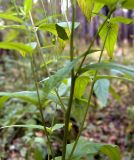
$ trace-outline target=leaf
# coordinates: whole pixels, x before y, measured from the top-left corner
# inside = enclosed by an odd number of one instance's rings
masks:
[[[112,5],[116,4],[117,0],[95,0],[98,2],[102,3],[106,5]]]
[[[50,23],[46,24],[41,24],[39,27],[39,29],[46,32],[47,31],[57,36],[58,35],[57,32],[55,23]]]
[[[134,80],[129,78],[116,76],[114,75],[97,75],[96,79],[98,80],[99,79],[116,79],[123,80],[127,81],[134,82]]]
[[[25,0],[24,3],[24,11],[26,16],[28,16],[31,9],[32,9],[32,5],[33,1],[31,0]]]
[[[124,0],[122,3],[124,8],[130,9],[134,9],[134,1],[132,0]]]
[[[1,25],[0,28],[0,30],[4,29],[8,29],[6,28],[10,29],[13,28],[11,29],[16,29],[27,30],[26,26],[22,25]]]
[[[116,43],[118,34],[118,24],[115,24],[107,22],[103,27],[100,32],[99,34],[102,41],[104,44],[104,42],[107,35],[106,44],[105,42],[105,47],[107,51],[110,58],[113,58],[114,47]]]
[[[91,20],[92,14],[92,12],[96,14],[93,14],[95,16],[101,9],[104,5],[104,4],[97,2],[94,0],[77,0],[78,4],[81,9],[83,13],[89,22]]]
[[[50,91],[54,89],[54,88],[59,86],[59,85],[62,81],[67,75],[68,74],[69,74],[75,65],[77,63],[78,59],[73,60],[75,61],[70,62],[63,68],[57,71],[56,74],[53,75],[46,79],[42,80],[43,84],[44,82],[44,87],[45,97],[47,97]]]
[[[25,125],[27,124],[21,125],[22,124],[18,125],[12,125],[0,127],[0,129],[11,128],[15,127],[24,128],[37,129],[44,130],[44,126],[40,125],[30,125],[32,124]],[[65,125],[63,124],[55,124],[54,126],[49,128],[50,127],[46,127],[47,131],[47,132],[52,134],[54,131],[59,129],[63,127]]]
[[[86,88],[90,80],[88,76],[80,76],[76,79],[75,83],[74,96],[79,99],[80,99],[82,95],[83,95]]]
[[[99,63],[91,64],[86,66],[80,70],[80,73],[83,73],[91,69],[99,70],[102,69],[114,69],[118,71],[120,71],[131,76],[134,76],[134,69],[127,66],[125,66],[123,65],[110,62],[101,62]]]
[[[33,51],[32,47],[24,44],[23,43],[13,42],[0,42],[0,48],[2,49],[6,49],[15,50],[19,52],[22,56],[25,56],[26,53],[32,53]]]
[[[61,14],[55,14],[53,15],[48,16],[47,14],[47,17],[41,20],[38,20],[35,24],[36,28],[37,27],[44,23],[47,23],[53,19],[55,19],[59,17],[63,17],[62,16]]]
[[[110,84],[109,80],[105,79],[99,79],[101,80],[97,80],[95,83],[94,87],[94,91],[99,101],[101,102],[102,106],[106,106],[107,104],[108,96],[109,92],[109,88]]]
[[[8,92],[0,92],[0,95],[3,99],[3,103],[9,99],[10,98],[17,98],[23,100],[27,102],[29,102],[35,105],[39,104],[38,103],[37,95],[36,91],[22,91],[20,92],[12,92],[14,93]]]
[[[119,1],[115,0],[95,0],[98,2],[102,3],[106,5],[111,5],[112,6],[117,4],[118,3],[122,4],[122,7],[125,8],[130,9],[134,9],[134,1],[132,0],[117,0]]]
[[[89,22],[91,19],[92,12],[94,5],[94,0],[77,0],[79,6],[83,13]]]
[[[6,13],[0,13],[0,18],[3,19],[9,20],[21,23],[24,21],[13,14],[16,14],[14,13],[4,12]]]
[[[59,38],[64,39],[62,40],[67,40],[68,38],[68,36],[64,28],[60,26],[57,24],[56,25],[56,30]]]
[[[64,124],[55,124],[52,128],[51,126],[51,131],[54,132],[56,130],[60,129],[64,127]]]
[[[91,141],[86,140],[82,138],[81,137],[78,141],[76,148],[73,155],[72,159],[81,159],[81,158],[86,156],[87,155],[91,155],[95,156],[96,154],[101,153],[105,154],[110,160],[121,160],[120,152],[118,146],[114,145],[100,143],[96,143]],[[67,159],[70,154],[73,147],[74,143],[72,143],[67,145]]]
[[[104,4],[97,2],[95,2],[94,5],[94,6],[92,11],[94,16],[95,15],[103,8]],[[96,14],[94,14],[94,13],[95,13]]]
[[[91,51],[87,51],[81,56],[71,62],[69,62],[66,66],[59,70],[53,75],[47,78],[42,80],[41,82],[44,83],[44,87],[45,97],[47,98],[48,95],[50,91],[54,89],[54,88],[59,86],[59,85],[71,71],[74,67],[80,58],[82,58],[86,53],[86,55],[89,54],[93,53],[99,50],[89,50]]]
[[[58,25],[64,28],[68,28],[68,29],[72,28],[72,22],[68,21],[69,22],[61,22],[57,23]],[[79,28],[77,27],[81,24],[78,22],[74,22],[74,29]]]
[[[118,17],[111,18],[110,21],[110,22],[115,23],[120,23],[129,24],[133,22],[133,19],[128,18],[120,16],[116,16]]]
[[[43,160],[43,154],[40,148],[40,146],[36,146],[38,147],[35,147],[34,152],[34,159],[37,160]]]
[[[108,156],[109,158],[109,160],[121,160],[120,152],[119,151],[118,147],[113,145],[112,147],[109,145],[105,145],[100,148],[100,152]]]
[[[55,35],[56,36],[60,36],[58,37],[64,40],[65,38],[65,40],[69,38],[67,37],[70,36],[69,31],[69,27],[70,27],[72,23],[70,22],[62,22],[58,23],[47,23],[39,25],[39,29],[45,32],[47,31]],[[75,29],[80,25],[78,24],[80,23],[76,22],[75,22],[74,26],[75,24]]]
[[[0,110],[4,105],[4,103],[10,98],[3,96],[5,97],[0,97]]]
[[[15,127],[24,128],[37,129],[44,130],[44,127],[40,125],[33,125],[29,124],[31,125],[13,125],[1,127],[0,129],[11,128]]]

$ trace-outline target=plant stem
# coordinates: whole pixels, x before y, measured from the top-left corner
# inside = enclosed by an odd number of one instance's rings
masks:
[[[45,64],[45,68],[47,72],[48,75],[50,76],[50,75],[46,62],[45,62],[43,54],[41,49],[41,45],[37,34],[36,29],[32,16],[31,12],[29,12],[30,19],[32,24],[32,26],[34,30],[35,37],[37,42],[39,52],[44,64]]]
[[[91,101],[91,99],[93,92],[94,85],[96,81],[96,77],[98,73],[98,71],[95,71],[95,72],[91,86],[91,89],[89,94],[88,101],[84,115],[80,128],[80,129],[75,142],[70,155],[68,159],[69,160],[71,160],[74,152],[76,148],[79,138],[83,130],[84,126],[84,122],[85,122],[88,111]],[[102,62],[101,61],[101,60],[105,46],[109,31],[110,30],[108,30],[103,44],[99,58],[98,63]]]
[[[62,108],[64,112],[66,112],[66,108],[65,107],[59,94],[57,90],[55,88],[55,92],[58,98],[61,105],[61,109]]]
[[[33,76],[36,89],[37,93],[38,101],[38,105],[41,117],[42,121],[42,125],[44,126],[44,131],[46,135],[48,143],[49,149],[50,147],[51,154],[53,158],[53,160],[55,159],[54,156],[51,143],[49,137],[46,127],[45,123],[45,119],[44,119],[42,106],[40,97],[39,93],[39,89],[38,82],[36,76],[37,78],[35,71],[34,58],[32,54],[31,61],[31,65]]]
[[[111,9],[111,13],[110,11],[107,17],[101,26],[98,31],[95,35],[88,48],[86,52],[83,54],[84,56],[80,64],[76,73],[76,78],[78,76],[78,72],[79,72],[85,60],[93,45],[96,39],[96,38],[99,34],[106,22],[108,21],[112,14],[115,10],[115,7],[112,11]]]
[[[65,121],[64,134],[63,145],[62,156],[62,160],[65,160],[66,154],[66,147],[67,141],[69,130],[69,124],[71,111],[73,100],[74,90],[75,82],[74,69],[72,69],[71,74],[71,82],[70,95],[69,99],[68,106],[65,116]],[[71,1],[72,7],[72,23],[71,30],[70,45],[70,61],[73,61],[74,55],[74,27],[75,13],[75,9],[74,2],[73,0]]]

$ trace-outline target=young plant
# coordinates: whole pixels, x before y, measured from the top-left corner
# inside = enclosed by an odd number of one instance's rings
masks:
[[[32,10],[33,5],[32,0],[25,0],[23,7],[18,8],[15,0],[14,1],[14,6],[16,9],[16,13],[12,12],[10,14],[7,12],[0,13],[0,18],[13,21],[19,24],[7,25],[0,26],[4,29],[8,28],[13,29],[17,29],[25,31],[27,34],[25,35],[27,40],[25,44],[21,42],[8,41],[0,42],[0,48],[15,50],[21,54],[25,59],[26,55],[30,59],[33,80],[35,85],[35,90],[31,91],[13,92],[0,92],[0,96],[1,110],[4,103],[11,98],[17,98],[27,102],[29,102],[36,106],[40,113],[42,125],[17,125],[3,126],[1,129],[9,127],[21,127],[38,129],[43,130],[47,138],[48,152],[48,158],[63,160],[83,159],[84,158],[93,159],[95,155],[100,153],[106,155],[111,160],[120,160],[121,158],[120,152],[118,146],[107,144],[97,143],[84,139],[81,135],[89,108],[91,105],[91,99],[94,91],[97,97],[104,107],[107,103],[107,101],[110,83],[109,79],[114,78],[133,81],[134,71],[132,68],[113,62],[114,56],[114,49],[117,39],[119,27],[119,23],[123,23],[127,24],[132,23],[133,20],[123,17],[113,17],[114,11],[120,7],[130,9],[134,8],[134,3],[130,0],[123,1],[123,0],[118,1],[114,0],[76,0],[71,0],[72,21],[69,21],[56,23],[55,15],[44,18],[35,22]],[[103,23],[98,28],[97,32],[86,51],[76,58],[74,49],[75,47],[74,43],[75,39],[75,29],[79,26],[79,22],[75,22],[76,6],[77,2],[90,24],[93,18],[96,15],[103,17]],[[46,60],[47,56],[44,53],[42,49],[52,47],[56,45],[64,45],[69,40],[70,43],[69,62],[64,66],[53,74],[51,73]],[[73,107],[73,103],[77,98],[79,101],[86,100],[86,105],[83,112],[78,133],[76,139],[73,140],[73,143],[68,144],[68,140],[69,134],[72,128],[70,120]],[[44,109],[48,101],[54,102],[57,106],[58,105],[64,114],[64,119],[63,123],[55,124],[49,128],[46,124],[46,121],[44,117]],[[55,130],[57,130],[64,127],[64,133],[62,149],[62,154],[58,157],[55,156],[54,149],[51,140],[51,136]],[[67,98],[68,102],[64,101],[62,95],[59,94],[59,89],[67,77],[71,81],[70,90]],[[39,32],[44,33],[49,32],[52,39],[55,38],[55,42],[48,46],[42,46],[39,34]],[[47,77],[44,79],[37,74],[38,66],[36,58],[39,57],[42,61],[42,65],[44,66]],[[114,69],[123,73],[124,77],[120,77],[111,75],[103,75],[100,71],[104,69],[109,70]],[[96,52],[100,52],[97,62],[85,63],[89,55]],[[98,35],[99,35],[102,41],[102,45],[101,49],[94,49],[94,43]],[[108,6],[110,11],[107,16],[102,15],[98,12],[103,8],[104,4]],[[90,86],[90,90],[87,99],[83,96],[87,86]],[[105,48],[109,57],[107,61],[102,60],[103,55]],[[41,1],[43,8],[45,7],[44,2]],[[48,19],[55,19],[52,22]],[[130,79],[124,76],[129,75]],[[39,53],[36,56],[35,52]],[[47,34],[45,38],[49,36]],[[58,60],[62,60],[62,58]]]

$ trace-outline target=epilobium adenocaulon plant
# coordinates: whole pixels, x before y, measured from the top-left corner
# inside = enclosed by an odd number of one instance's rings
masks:
[[[122,160],[118,146],[114,145],[98,143],[86,140],[81,135],[89,108],[91,104],[91,98],[94,91],[102,106],[106,106],[108,97],[110,83],[109,79],[114,78],[133,81],[134,71],[133,69],[128,67],[111,61],[114,57],[114,48],[116,43],[119,30],[119,23],[130,24],[134,20],[120,16],[114,17],[113,14],[119,7],[121,8],[134,9],[134,1],[130,0],[76,0],[71,0],[71,21],[68,21],[67,13],[65,16],[65,21],[58,20],[58,15],[47,16],[47,12],[44,11],[44,15],[41,20],[36,16],[33,15],[38,11],[35,6],[41,2],[43,9],[47,9],[44,1],[37,1],[35,5],[32,0],[24,0],[23,6],[16,6],[17,1],[13,0],[13,5],[17,12],[0,12],[0,18],[4,20],[9,20],[14,23],[9,25],[7,24],[0,27],[3,29],[9,28],[13,30],[17,28],[20,32],[25,31],[25,43],[21,38],[21,42],[11,41],[6,41],[0,42],[0,48],[5,49],[15,50],[21,54],[25,59],[27,56],[31,64],[32,75],[35,87],[35,91],[26,91],[9,93],[7,92],[0,92],[0,96],[2,97],[2,104],[10,98],[17,98],[27,102],[29,102],[36,106],[40,113],[42,125],[18,125],[4,126],[1,128],[10,127],[19,127],[34,128],[43,130],[47,138],[48,152],[49,158],[62,160],[85,159],[83,158],[93,159],[96,154],[101,153],[108,157],[111,160]],[[78,4],[81,10],[89,22],[90,23],[95,16],[100,16],[102,23],[98,26],[98,30],[85,52],[76,57],[74,49],[75,33],[75,29],[79,27],[80,23],[75,22],[76,10],[76,5]],[[55,71],[55,66],[52,66],[50,71],[47,59],[48,55],[45,53],[45,49],[49,49],[52,47],[63,47],[68,41],[70,47],[69,56],[69,62],[65,65],[61,63],[63,66]],[[68,138],[72,129],[70,119],[72,113],[74,102],[76,99],[80,102],[85,102],[79,123],[79,131],[76,138],[72,140],[72,143],[68,144]],[[44,115],[44,108],[50,107],[48,101],[52,102],[59,106],[64,115],[64,119],[63,123],[54,124],[50,127],[46,126],[46,121]],[[57,158],[52,142],[51,135],[60,128],[64,128],[64,133],[62,147],[62,154]],[[111,75],[102,75],[104,69],[109,70],[114,69],[121,72],[124,77],[120,77]],[[100,52],[97,62],[90,62],[86,63],[86,61],[90,55],[96,52]],[[70,81],[69,89],[68,93],[63,95],[59,93],[59,88],[64,85],[69,83],[66,81]],[[37,65],[37,59],[42,60],[40,68],[43,67],[46,77],[41,77],[38,74],[39,67]],[[99,35],[102,42],[102,45],[100,49],[94,49],[94,42]],[[109,8],[109,12],[107,16],[103,15],[100,11],[105,5]],[[102,60],[104,50],[106,50],[109,60],[109,61]],[[52,39],[52,44],[45,46],[44,41],[49,38]],[[87,87],[90,89],[87,97],[83,96]],[[58,63],[63,61],[62,57],[57,59]],[[51,60],[56,55],[51,54],[49,56]],[[53,2],[51,0],[48,4],[52,7]],[[129,75],[129,79],[124,76]],[[68,61],[68,57],[64,61]]]

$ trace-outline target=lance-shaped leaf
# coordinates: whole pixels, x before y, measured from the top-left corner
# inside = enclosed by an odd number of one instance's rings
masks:
[[[0,42],[0,48],[3,49],[15,50],[19,52],[22,56],[25,56],[26,53],[32,53],[33,52],[33,48],[29,45],[23,44],[24,43],[10,42]]]
[[[83,13],[87,19],[88,20],[90,21],[91,19],[92,12],[94,4],[94,0],[77,0],[78,4],[81,9]]]
[[[64,39],[62,40],[67,40],[68,38],[68,36],[65,29],[57,24],[56,25],[56,30],[59,38]]]
[[[121,4],[123,8],[132,9],[134,9],[134,1],[132,0],[96,0],[96,1],[104,4],[110,6],[117,5],[115,4],[120,3]]]
[[[107,51],[110,58],[113,58],[114,47],[116,43],[118,34],[118,24],[111,23],[107,22],[103,27],[100,32],[99,34],[102,41],[104,44],[105,38],[107,35],[106,44],[105,42],[105,47]]]
[[[118,17],[111,18],[110,21],[110,22],[115,23],[120,23],[129,24],[133,22],[133,19],[128,18],[120,16],[116,16]]]
[[[38,102],[37,91],[22,91],[20,92],[0,92],[0,108],[2,108],[3,107],[5,102],[9,100],[11,98],[16,98],[26,102],[31,103],[36,106],[38,106]],[[56,94],[52,93],[49,93],[47,97],[45,97],[43,91],[40,90],[39,92],[41,103],[43,104],[47,101],[45,100],[49,100],[49,102],[53,102],[59,105],[61,105],[61,103],[58,98]]]
[[[44,80],[43,79],[44,84],[44,88],[45,96],[47,97],[50,91],[54,89],[54,88],[59,86],[59,85],[62,81],[71,71],[77,62],[79,60],[77,59],[73,61],[68,63],[65,67],[57,71],[56,74],[55,74]]]
[[[14,13],[4,12],[6,13],[0,13],[0,18],[3,19],[9,20],[21,23],[24,21],[13,14],[16,14]]]
[[[0,97],[4,97],[4,98],[0,100],[3,100],[3,103],[9,99],[10,98],[17,98],[23,100],[27,102],[29,102],[35,105],[39,104],[38,103],[37,92],[35,91],[23,91],[19,92],[0,92]],[[42,99],[42,95],[44,94],[40,94],[40,95]]]
[[[132,0],[124,0],[122,3],[123,7],[129,9],[134,9],[134,1]]]
[[[86,156],[88,157],[89,155],[93,155],[93,158],[96,154],[101,153],[102,153],[106,155],[109,159],[110,160],[121,160],[120,151],[118,147],[119,146],[113,145],[100,143],[96,143],[91,141],[86,140],[82,138],[81,137],[78,141],[76,148],[73,154],[72,159],[79,159],[79,160]],[[67,145],[67,153],[66,157],[67,159],[70,154],[72,150],[74,143],[72,143]]]
[[[30,11],[32,8],[32,6],[33,0],[25,0],[24,3],[24,11],[26,16],[28,16]]]
[[[5,29],[18,29],[21,30],[19,29],[24,30],[26,31],[27,30],[26,26],[22,25],[1,25],[0,28],[0,30]],[[30,27],[29,26],[29,28],[30,28]]]
[[[66,66],[59,70],[53,75],[41,81],[43,84],[44,82],[44,87],[45,97],[47,97],[50,91],[54,89],[54,88],[59,86],[59,85],[71,71],[75,66],[80,58],[84,56],[85,55],[81,56],[71,62],[69,62]],[[90,54],[95,52],[98,50],[92,50],[88,52],[86,52],[86,54]]]
[[[108,97],[110,84],[109,80],[105,79],[99,79],[101,80],[97,80],[95,83],[94,87],[94,91],[98,99],[101,103],[102,106],[106,106],[107,104]]]
[[[92,16],[92,12],[96,13],[97,14],[104,5],[104,4],[96,2],[95,0],[77,0],[78,4],[86,18],[87,18],[88,21],[90,21]]]
[[[12,127],[17,128],[22,128],[35,129],[44,130],[44,126],[40,125],[26,124],[21,124],[19,125],[14,125],[4,126],[0,128],[1,129],[10,128],[14,128]],[[63,128],[64,124],[55,124],[54,126],[50,127],[46,127],[47,132],[51,134],[55,131],[59,129]]]
[[[80,76],[76,79],[75,83],[74,96],[79,99],[80,99],[82,95],[83,95],[86,88],[90,80],[88,76]]]
[[[47,23],[39,25],[39,29],[45,32],[47,31],[51,33],[56,36],[57,36],[61,39],[63,40],[67,40],[70,35],[70,31],[69,30],[72,24],[71,22],[61,22],[59,23]],[[78,21],[77,23],[76,21],[74,24],[74,29],[76,29],[79,25]]]
[[[108,70],[114,69],[118,71],[120,71],[128,75],[133,76],[134,76],[134,69],[131,67],[126,66],[119,64],[108,62],[101,62],[99,63],[98,63],[87,65],[81,69],[79,73],[83,73],[91,69],[98,70],[98,71],[102,69],[110,69]]]

